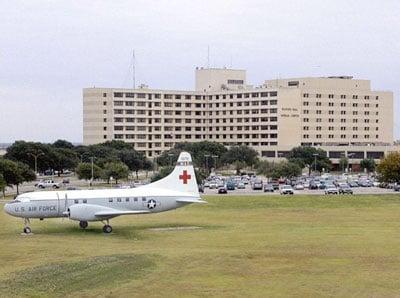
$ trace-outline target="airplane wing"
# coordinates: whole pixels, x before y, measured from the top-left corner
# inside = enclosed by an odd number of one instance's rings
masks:
[[[105,210],[96,212],[95,215],[97,217],[108,217],[112,216],[113,217],[121,215],[131,215],[144,214],[151,213],[147,210],[136,210],[132,211],[128,210],[120,210],[114,209],[112,210]]]
[[[199,203],[206,204],[207,202],[202,200],[194,199],[177,199],[176,202],[183,203]]]

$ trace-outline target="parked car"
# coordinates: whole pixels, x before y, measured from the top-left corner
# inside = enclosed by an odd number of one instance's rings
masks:
[[[294,194],[294,191],[291,185],[282,185],[280,188],[280,194],[283,195],[289,194],[292,195]]]
[[[227,191],[228,190],[235,190],[235,185],[233,181],[228,181],[226,184]]]
[[[245,189],[245,185],[244,182],[239,182],[237,186],[238,189]]]
[[[357,182],[355,181],[351,181],[347,183],[349,184],[349,186],[353,188],[354,187],[358,187],[359,186]]]
[[[50,180],[43,180],[45,181],[41,181],[36,185],[37,187],[42,189],[47,188],[59,188],[60,186],[60,184],[55,182],[56,181]]]
[[[275,190],[279,190],[280,185],[279,182],[280,181],[272,181],[272,183],[271,183],[274,189]]]
[[[338,194],[339,192],[337,188],[333,185],[326,185],[325,189],[325,193],[326,195],[331,194]]]
[[[301,183],[297,183],[294,187],[294,189],[299,190],[304,190],[304,185]]]
[[[310,182],[309,187],[309,189],[314,190],[318,189],[318,185],[315,181],[311,181],[313,182]]]
[[[346,185],[343,185],[339,186],[339,194],[353,194],[353,190],[349,187],[351,186]]]
[[[272,184],[265,184],[263,188],[264,190],[264,192],[274,192],[274,188]]]
[[[218,189],[218,194],[227,194],[227,188],[224,186],[220,187]]]
[[[395,190],[393,191],[400,191],[400,185],[398,184],[396,184],[393,189]]]
[[[252,183],[252,189],[255,190],[262,190],[263,188],[263,184],[261,180],[254,180]]]
[[[213,181],[212,180],[209,184],[209,188],[211,189],[215,189],[219,187],[218,186],[217,182]]]

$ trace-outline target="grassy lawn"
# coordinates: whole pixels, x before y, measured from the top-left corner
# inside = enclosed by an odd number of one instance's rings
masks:
[[[89,223],[88,230],[80,231],[76,222],[59,219],[32,222],[33,236],[21,236],[22,221],[0,212],[0,297],[16,296],[49,297],[60,296],[111,297],[156,296],[171,297],[180,296],[277,297],[281,296],[312,297],[330,296],[349,297],[359,296],[380,297],[400,296],[400,195],[332,196],[247,196],[207,196],[209,204],[192,206],[161,214],[120,217],[112,221],[114,232],[110,235],[104,235],[101,230],[102,223]],[[195,226],[201,229],[162,230],[151,228],[178,227]]]

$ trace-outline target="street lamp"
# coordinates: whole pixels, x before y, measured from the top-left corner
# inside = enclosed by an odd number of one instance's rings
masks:
[[[217,169],[217,160],[219,156],[217,155],[213,155],[211,156],[215,161],[215,173]]]
[[[168,153],[168,154],[170,161],[170,166],[172,166],[172,157],[175,155],[171,153]]]
[[[42,152],[39,153],[35,153],[37,154],[31,153],[26,153],[29,155],[33,157],[34,157],[34,162],[35,174],[39,173],[37,171],[37,160],[39,156],[46,155]]]
[[[317,170],[316,167],[317,169],[317,156],[320,154],[315,153],[313,154],[314,158],[314,172],[318,171]]]
[[[204,154],[205,159],[205,163],[207,175],[209,173],[208,164],[208,158],[211,156],[208,154]]]

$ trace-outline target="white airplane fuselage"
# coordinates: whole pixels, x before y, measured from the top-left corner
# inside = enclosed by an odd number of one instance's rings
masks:
[[[95,205],[100,207],[111,208],[123,211],[137,211],[142,214],[161,212],[179,208],[189,203],[179,202],[176,200],[194,199],[198,198],[181,192],[161,189],[147,189],[143,192],[140,187],[132,189],[112,189],[90,190],[56,191],[47,191],[27,193],[19,196],[17,200],[7,203],[4,208],[7,213],[13,216],[24,218],[51,218],[64,217],[68,216],[67,212],[70,207],[82,204],[82,207]],[[88,215],[85,221],[99,221],[100,219],[116,217],[112,215],[106,216],[101,218]]]

